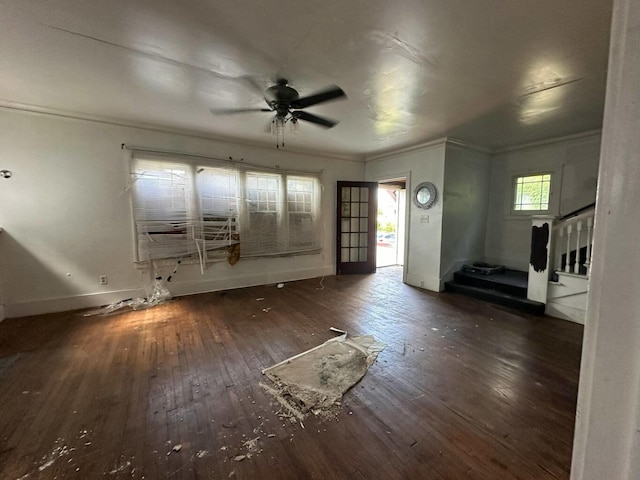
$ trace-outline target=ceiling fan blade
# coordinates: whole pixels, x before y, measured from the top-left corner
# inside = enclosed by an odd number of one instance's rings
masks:
[[[343,97],[347,97],[345,93],[340,87],[333,85],[319,92],[309,96],[300,98],[291,102],[291,108],[298,109],[305,108],[320,103],[325,102]]]
[[[322,117],[302,111],[292,111],[292,116],[297,119],[306,121],[317,124],[326,128],[330,128],[336,125],[339,122]]]
[[[215,115],[225,115],[241,113],[256,112],[271,112],[271,109],[263,108],[210,108],[210,112]]]

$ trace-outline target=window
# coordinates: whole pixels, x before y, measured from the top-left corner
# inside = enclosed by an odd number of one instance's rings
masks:
[[[314,216],[317,181],[315,182],[311,179],[300,177],[287,177],[287,203],[289,227],[289,241],[292,246],[303,248],[312,246],[315,241]]]
[[[238,219],[239,215],[238,194],[238,175],[236,171],[222,168],[206,168],[202,167],[197,169],[196,182],[198,197],[200,204],[200,213],[202,220],[202,239],[203,247],[210,246],[227,246],[230,240],[238,240]]]
[[[550,202],[551,174],[541,174],[525,176],[520,176],[515,178],[513,208],[514,212],[523,211],[548,211]]]
[[[190,201],[192,194],[191,172],[188,166],[162,162],[140,161],[137,166],[135,174],[134,207],[134,216],[138,249],[137,256],[139,261],[145,261],[154,258],[174,258],[190,255],[192,246],[187,240],[194,233],[187,230],[194,227],[193,217],[195,213]]]
[[[133,170],[134,184],[133,202],[137,252],[136,261],[141,262],[159,259],[192,257],[201,261],[226,258],[224,247],[240,242],[241,257],[290,254],[316,251],[321,248],[321,234],[319,218],[320,194],[319,179],[312,175],[292,175],[242,168],[225,164],[210,166],[146,158],[134,158]]]
[[[284,240],[280,235],[282,228],[281,224],[282,196],[281,175],[250,172],[246,174],[246,190],[248,217],[248,227],[244,233],[249,236],[248,240],[253,244],[253,253],[274,253],[280,250],[279,243]]]

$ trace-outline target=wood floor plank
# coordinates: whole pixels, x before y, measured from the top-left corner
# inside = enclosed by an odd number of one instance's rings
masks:
[[[106,316],[84,316],[82,311],[5,320],[0,326],[0,479],[100,478],[155,479],[379,479],[568,479],[583,327],[548,317],[535,317],[451,293],[436,294],[401,284],[399,268],[384,268],[374,275],[335,276],[287,283],[282,289],[272,285],[183,297],[151,309]],[[371,334],[388,345],[359,384],[346,394],[341,414],[334,420],[306,419],[303,427],[277,415],[279,406],[261,387],[262,369],[332,338],[331,325],[355,334]]]

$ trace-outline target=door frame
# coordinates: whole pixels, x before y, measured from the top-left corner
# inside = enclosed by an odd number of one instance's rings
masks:
[[[373,181],[380,183],[388,182],[404,178],[406,183],[407,198],[405,204],[405,209],[404,216],[405,221],[404,250],[402,282],[407,283],[408,261],[410,250],[410,238],[411,224],[410,220],[411,214],[411,203],[410,198],[413,186],[411,179],[411,170],[409,170],[376,176],[368,177]]]
[[[337,181],[336,188],[336,275],[347,274],[352,274],[375,273],[376,269],[376,234],[377,212],[377,197],[378,183],[374,181]],[[352,234],[354,232],[342,232],[342,187],[367,187],[368,189],[367,233],[367,259],[364,261],[342,262],[342,233]],[[359,229],[358,234],[364,233]],[[354,217],[345,217],[351,220]]]

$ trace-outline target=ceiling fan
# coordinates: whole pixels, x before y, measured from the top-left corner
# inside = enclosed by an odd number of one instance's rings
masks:
[[[330,119],[306,112],[301,109],[325,102],[341,98],[346,98],[346,94],[340,87],[333,85],[311,95],[301,98],[296,90],[288,85],[288,79],[281,78],[276,81],[276,85],[267,88],[263,96],[269,108],[211,108],[210,111],[215,115],[223,115],[253,112],[268,112],[275,113],[271,123],[272,130],[277,134],[279,138],[285,124],[289,122],[295,126],[300,119],[327,128],[335,126],[338,122]]]

